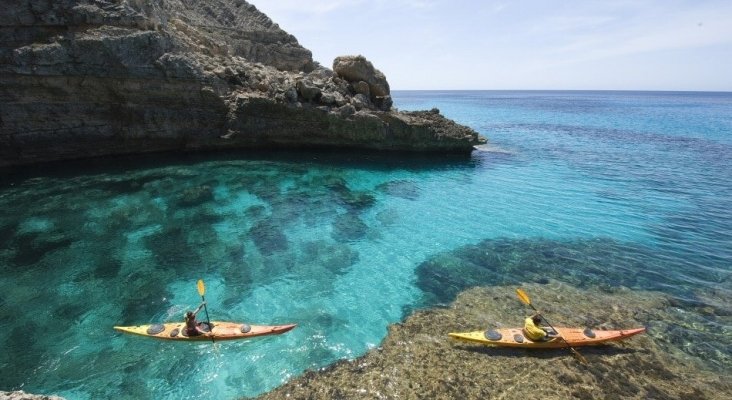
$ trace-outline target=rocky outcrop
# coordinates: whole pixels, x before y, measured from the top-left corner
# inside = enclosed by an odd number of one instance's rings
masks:
[[[368,96],[373,100],[390,96],[390,92],[389,85],[384,74],[380,71],[374,68],[372,64],[362,56],[342,56],[335,59],[333,65],[333,71],[339,76],[348,81],[353,85],[356,92],[363,95]]]
[[[252,5],[242,0],[213,0],[203,1],[169,0],[14,0],[0,9],[0,166],[66,159],[142,152],[234,148],[328,147],[420,151],[470,151],[473,145],[485,142],[477,133],[434,112],[401,113],[393,110],[389,87],[384,75],[362,56],[337,57],[331,70],[314,63],[310,52]]]
[[[18,391],[8,392],[0,391],[0,400],[64,400],[64,398],[53,395],[48,396],[44,395],[40,395],[30,394],[23,391]]]

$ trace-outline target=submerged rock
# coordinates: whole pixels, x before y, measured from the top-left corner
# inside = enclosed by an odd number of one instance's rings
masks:
[[[419,198],[420,192],[418,185],[414,182],[406,180],[397,180],[383,183],[378,185],[376,189],[387,194],[409,200],[416,200]]]
[[[205,185],[196,186],[187,188],[183,190],[179,197],[178,206],[185,207],[198,206],[206,202],[214,200],[213,190],[211,186]]]
[[[264,255],[270,255],[275,252],[286,251],[289,247],[289,243],[287,238],[279,226],[269,220],[264,220],[259,222],[249,230],[249,234],[260,252]]]
[[[0,8],[0,33],[4,39],[0,44],[0,166],[117,154],[231,148],[290,148],[319,147],[443,152],[469,152],[474,145],[486,142],[475,131],[438,116],[394,112],[387,78],[362,56],[338,57],[334,63],[336,73],[313,62],[311,52],[252,5],[242,0],[222,0],[212,3],[165,0],[154,2],[121,2],[114,0],[63,0],[57,1],[19,0]]]
[[[342,361],[321,371],[310,371],[260,398],[265,399],[319,399],[342,398],[354,399],[397,398],[419,399],[424,398],[461,399],[500,398],[568,398],[601,399],[609,398],[724,399],[732,397],[732,387],[725,374],[700,367],[699,361],[680,356],[681,352],[671,351],[661,339],[665,332],[650,332],[612,345],[578,349],[590,364],[584,367],[565,349],[537,351],[486,347],[453,341],[447,336],[448,332],[480,330],[498,326],[520,326],[530,311],[515,297],[515,286],[508,287],[474,288],[460,294],[450,307],[417,312],[403,323],[390,326],[388,335],[380,347],[355,360]],[[590,315],[599,322],[594,329],[619,329],[652,324],[658,320],[676,321],[666,297],[658,293],[621,290],[613,294],[601,294],[596,290],[584,291],[552,281],[548,284],[522,286],[554,325],[582,326]]]
[[[367,234],[369,227],[363,222],[360,217],[352,212],[337,216],[333,224],[332,238],[337,241],[342,242],[356,241],[363,238]]]
[[[10,392],[0,391],[0,400],[64,400],[64,398],[58,396],[52,395],[39,395],[27,393],[23,391],[16,391]]]

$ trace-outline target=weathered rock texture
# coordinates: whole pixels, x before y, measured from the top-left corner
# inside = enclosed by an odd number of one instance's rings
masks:
[[[48,396],[44,395],[40,395],[30,394],[23,391],[18,391],[8,392],[0,391],[0,400],[64,400],[64,398],[53,395]]]
[[[7,0],[0,9],[0,166],[63,159],[142,152],[228,148],[301,147],[315,146],[420,151],[469,151],[473,145],[485,142],[476,132],[442,117],[438,112],[401,113],[393,111],[389,86],[384,75],[362,56],[337,57],[333,72],[313,62],[311,53],[250,4],[242,0]]]
[[[555,282],[545,285],[524,285],[531,299],[556,326],[592,326],[596,329],[620,329],[649,325],[649,333],[613,345],[577,348],[590,364],[586,366],[580,364],[567,349],[535,350],[496,348],[453,341],[447,336],[448,332],[472,331],[500,327],[520,326],[531,312],[516,299],[515,287],[474,288],[461,293],[451,307],[418,312],[402,323],[390,326],[388,335],[380,347],[353,361],[342,361],[320,371],[311,371],[260,397],[266,399],[520,399],[528,398],[572,399],[729,399],[732,394],[732,385],[724,372],[702,367],[699,359],[691,358],[679,349],[685,344],[669,340],[666,329],[653,329],[660,325],[685,323],[667,297],[659,293],[622,290],[609,294],[596,289],[587,292]]]

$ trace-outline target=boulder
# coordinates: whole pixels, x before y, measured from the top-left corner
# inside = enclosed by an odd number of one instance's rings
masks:
[[[393,105],[393,101],[391,95],[386,95],[388,96],[376,96],[373,100],[374,105],[380,110],[385,111],[389,111]]]
[[[368,96],[367,98],[364,94],[356,94],[351,100],[351,104],[358,110],[369,108],[370,104]]]
[[[297,82],[297,89],[301,96],[306,100],[311,101],[315,101],[319,99],[321,95],[321,90],[310,81],[305,79],[304,79]]]
[[[370,89],[368,84],[364,81],[359,81],[352,84],[355,93],[360,94],[362,94],[368,97],[370,97]]]
[[[349,104],[348,104],[341,107],[337,110],[338,115],[343,118],[346,118],[356,113],[356,109],[353,105]]]
[[[333,71],[340,77],[350,82],[364,81],[368,84],[372,96],[385,96],[390,94],[390,90],[389,85],[384,74],[373,66],[373,64],[360,54],[355,56],[342,56],[336,57],[333,63]]]

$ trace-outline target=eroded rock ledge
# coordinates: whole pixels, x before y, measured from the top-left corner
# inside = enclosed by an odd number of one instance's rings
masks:
[[[466,152],[486,141],[473,130],[442,117],[438,111],[405,113],[394,111],[387,78],[362,56],[337,57],[331,70],[313,62],[311,53],[252,5],[242,0],[185,1],[181,0],[15,0],[0,9],[0,166],[106,155],[162,151],[231,148],[327,147],[409,151]]]
[[[23,391],[14,391],[12,392],[0,391],[0,400],[64,400],[64,398],[58,396],[52,395],[39,395],[27,393]]]

